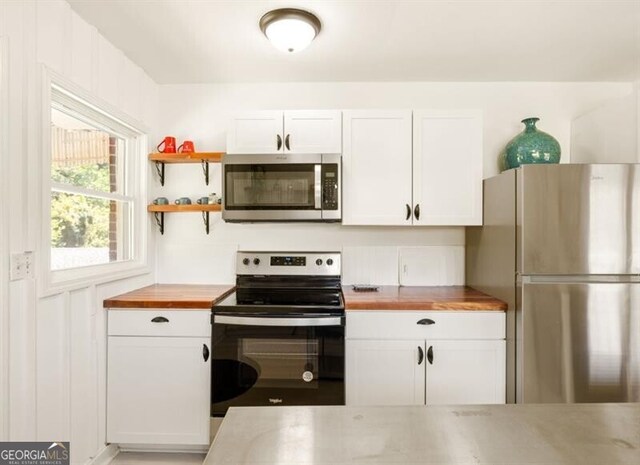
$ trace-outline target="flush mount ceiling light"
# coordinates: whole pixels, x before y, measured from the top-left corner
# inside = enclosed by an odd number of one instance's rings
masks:
[[[261,17],[259,22],[260,28],[265,35],[272,43],[277,48],[286,52],[297,52],[307,47],[319,33],[321,29],[321,24],[319,19],[311,13],[303,10],[291,8],[284,8],[270,11]]]

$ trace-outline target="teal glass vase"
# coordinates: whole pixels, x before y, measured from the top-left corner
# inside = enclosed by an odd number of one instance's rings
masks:
[[[525,129],[508,143],[505,150],[503,158],[503,169],[506,170],[518,167],[523,164],[551,163],[556,164],[560,162],[561,153],[561,149],[560,145],[556,139],[550,135],[536,128],[536,124],[540,118],[533,117],[524,119],[521,122],[525,125]]]

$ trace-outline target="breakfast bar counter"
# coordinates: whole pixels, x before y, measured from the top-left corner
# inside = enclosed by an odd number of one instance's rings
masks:
[[[548,404],[382,407],[264,407],[230,408],[203,465],[320,465],[364,464],[443,465],[525,465],[541,464],[568,465],[628,465],[640,463],[640,403],[620,404]]]

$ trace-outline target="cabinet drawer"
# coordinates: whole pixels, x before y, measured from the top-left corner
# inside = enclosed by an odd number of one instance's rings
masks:
[[[143,310],[109,310],[108,317],[108,336],[165,336],[188,337],[207,337],[211,335],[210,311],[196,310],[183,310],[145,309]]]
[[[457,339],[492,340],[505,338],[506,329],[505,314],[501,312],[461,311],[399,311],[347,311],[346,338],[373,339]],[[417,324],[421,320],[431,320],[433,324]]]

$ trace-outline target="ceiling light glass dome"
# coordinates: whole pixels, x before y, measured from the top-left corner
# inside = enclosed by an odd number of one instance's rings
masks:
[[[287,53],[293,53],[302,50],[308,46],[320,32],[321,24],[319,20],[315,15],[303,10],[287,8],[270,11],[261,18],[259,23],[262,31],[275,47]]]

